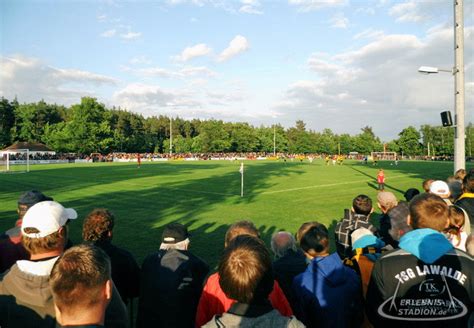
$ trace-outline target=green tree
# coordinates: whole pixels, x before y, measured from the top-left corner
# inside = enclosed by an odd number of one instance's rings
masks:
[[[227,151],[230,147],[230,138],[229,134],[226,130],[222,121],[215,120],[203,121],[200,127],[200,137],[202,144],[202,151],[207,152],[222,152]]]
[[[401,152],[407,155],[413,156],[422,154],[422,147],[420,141],[421,136],[414,126],[409,126],[401,131],[399,134],[399,139],[397,140],[397,144]]]
[[[297,120],[294,127],[289,128],[287,132],[288,146],[288,151],[292,153],[306,153],[310,151],[310,136],[306,128],[306,124],[301,120]]]
[[[247,152],[256,151],[258,143],[257,136],[253,127],[252,127],[247,123],[236,123],[231,125],[230,138],[230,151],[239,152]]]
[[[374,151],[383,151],[383,146],[379,138],[375,136],[375,135],[371,127],[367,126],[361,129],[362,133],[358,134],[355,138],[355,142],[354,145],[356,149],[354,150],[362,154],[368,154]]]
[[[11,131],[15,124],[15,107],[13,103],[11,103],[6,99],[2,97],[0,101],[0,148],[4,148],[5,146],[9,146],[12,142],[13,138],[12,137]]]

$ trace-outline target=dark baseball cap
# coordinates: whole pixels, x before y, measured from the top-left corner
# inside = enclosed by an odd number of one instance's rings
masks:
[[[49,197],[45,195],[39,191],[35,190],[30,190],[21,195],[18,201],[18,205],[25,205],[29,207],[33,206],[37,203],[44,201],[53,201],[53,198]]]
[[[187,229],[184,225],[177,223],[172,223],[168,225],[167,225],[164,230],[162,236],[162,243],[169,244],[174,244],[182,241],[186,239],[190,236]]]

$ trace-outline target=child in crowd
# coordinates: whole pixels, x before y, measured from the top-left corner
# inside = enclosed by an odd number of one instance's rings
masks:
[[[384,191],[385,177],[383,169],[380,169],[377,176],[378,190],[380,191]]]
[[[460,208],[456,206],[449,206],[449,226],[445,230],[445,235],[455,248],[466,251],[465,245],[467,237],[467,233],[463,231],[462,227],[463,227],[465,220],[465,216],[464,211]]]

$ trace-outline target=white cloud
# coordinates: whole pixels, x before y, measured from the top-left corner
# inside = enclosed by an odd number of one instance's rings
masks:
[[[204,66],[195,67],[191,66],[186,66],[182,68],[177,71],[174,71],[159,67],[134,68],[126,67],[122,67],[122,71],[130,72],[141,77],[153,77],[183,79],[191,77],[214,77],[217,75],[215,72]]]
[[[174,57],[175,60],[186,62],[196,57],[199,57],[209,55],[212,51],[212,49],[205,44],[204,43],[200,43],[190,47],[186,47],[182,52],[180,55]]]
[[[137,56],[130,59],[130,63],[134,65],[147,65],[151,64],[152,61],[146,56],[144,55],[140,56]]]
[[[182,68],[179,72],[183,77],[198,76],[213,77],[217,75],[216,73],[208,68],[203,66],[198,66],[200,67],[186,67]]]
[[[108,38],[113,37],[115,36],[117,31],[115,30],[117,29],[112,29],[105,31],[99,36]]]
[[[293,121],[297,118],[303,118],[308,125],[315,129],[321,129],[329,127],[338,133],[359,133],[361,127],[368,125],[372,126],[376,134],[387,140],[395,138],[400,131],[407,126],[412,125],[417,127],[423,124],[439,125],[439,112],[448,109],[453,110],[453,78],[448,73],[429,76],[422,75],[417,72],[418,67],[424,65],[447,67],[452,66],[452,28],[441,28],[432,29],[422,40],[413,35],[381,35],[360,48],[345,52],[329,57],[323,54],[314,54],[307,60],[308,68],[316,74],[314,80],[300,80],[289,85],[283,98],[272,109],[282,113],[281,120]],[[474,48],[465,47],[466,88],[471,90],[474,86],[473,76],[474,64]],[[474,43],[474,27],[465,27],[465,44]],[[472,108],[474,104],[473,94],[466,92],[466,108]]]
[[[239,10],[239,12],[243,13],[260,15],[264,13],[258,8],[261,6],[261,5],[259,1],[257,0],[241,0],[242,5]]]
[[[103,14],[98,16],[97,17],[98,22],[105,22],[107,19],[107,15]]]
[[[397,16],[397,21],[402,22],[419,22],[427,18],[416,11],[417,6],[415,2],[411,1],[410,2],[400,3],[395,5],[390,9],[389,14],[393,16]]]
[[[396,17],[396,21],[400,23],[424,23],[434,21],[452,21],[453,10],[446,10],[446,1],[430,1],[408,0],[404,2],[396,2],[389,10],[389,15]],[[465,4],[465,13],[472,12],[474,2],[468,0]],[[465,20],[470,19],[473,15],[465,15]]]
[[[347,0],[289,0],[289,4],[292,5],[299,7],[300,10],[303,11],[307,12],[308,11],[319,10],[323,8],[343,6],[347,4]]]
[[[250,45],[247,39],[241,35],[237,35],[230,43],[228,47],[222,51],[218,58],[219,63],[220,62],[225,61],[249,49]]]
[[[126,108],[134,110],[144,107],[154,108],[165,107],[180,107],[199,106],[199,104],[192,100],[190,94],[182,91],[168,90],[156,85],[152,85],[139,83],[133,83],[128,85],[121,90],[116,92],[112,98]]]
[[[380,30],[376,30],[369,28],[353,36],[354,41],[355,40],[362,39],[376,39],[381,37],[384,36],[384,32]]]
[[[121,39],[130,40],[138,39],[142,34],[140,32],[136,32],[128,31],[129,32],[120,34]]]
[[[357,14],[376,15],[375,14],[375,9],[371,7],[360,7],[354,12]]]
[[[43,99],[48,102],[68,104],[78,101],[82,96],[95,95],[98,87],[114,86],[118,83],[117,79],[96,73],[70,68],[56,68],[45,64],[36,58],[20,56],[11,56],[9,57],[1,57],[0,70],[0,94],[5,97],[12,99],[17,96],[20,101],[31,102]]]
[[[331,23],[331,27],[344,29],[348,28],[349,24],[349,19],[346,17],[345,17],[343,13],[337,13],[332,17],[330,21]]]

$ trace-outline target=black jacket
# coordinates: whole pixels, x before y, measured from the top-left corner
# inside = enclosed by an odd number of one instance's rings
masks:
[[[368,319],[377,327],[414,327],[418,328],[427,327],[467,327],[468,316],[473,312],[474,298],[474,259],[465,252],[453,248],[443,235],[430,229],[418,229],[405,234],[400,241],[400,249],[387,252],[375,263],[368,289],[366,307]]]
[[[209,266],[200,259],[189,252],[190,251],[170,250],[161,250],[148,256],[144,261],[142,265],[139,302],[137,322],[137,328],[146,327],[171,327],[175,328],[186,327],[194,327],[196,311],[205,278],[209,271]]]

